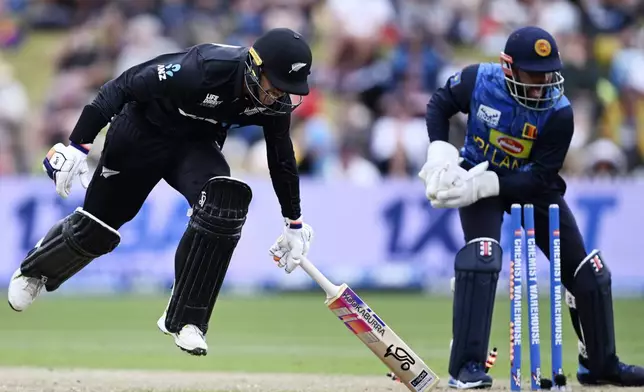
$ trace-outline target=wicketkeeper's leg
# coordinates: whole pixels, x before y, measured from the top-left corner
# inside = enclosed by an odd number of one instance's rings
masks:
[[[503,204],[499,198],[487,198],[459,210],[460,217],[466,242],[465,247],[459,251],[455,259],[455,276],[453,314],[453,338],[449,366],[449,373],[460,388],[469,388],[490,386],[493,380],[484,372],[487,355],[497,281],[502,265],[502,250],[499,242],[503,217]]]

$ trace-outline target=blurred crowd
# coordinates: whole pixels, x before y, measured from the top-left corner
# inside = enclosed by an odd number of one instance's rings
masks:
[[[564,170],[567,176],[636,175],[644,166],[644,1],[638,0],[110,0],[0,0],[0,43],[5,50],[24,50],[42,34],[64,33],[50,63],[39,66],[52,68],[52,79],[40,88],[42,105],[26,93],[29,80],[17,80],[9,62],[0,59],[0,175],[41,172],[39,163],[51,144],[66,140],[83,106],[93,98],[99,86],[131,66],[165,52],[173,51],[205,41],[248,46],[265,30],[275,27],[289,27],[302,33],[312,45],[314,52],[312,92],[295,112],[292,133],[301,174],[330,179],[345,178],[365,186],[386,177],[414,177],[424,162],[428,138],[424,119],[425,107],[433,91],[442,85],[450,74],[473,62],[496,61],[509,33],[519,26],[533,24],[545,28],[557,38],[564,64],[565,90],[574,107],[576,127],[573,142]],[[223,149],[234,173],[267,174],[265,148],[260,128],[246,127],[232,131]],[[451,137],[458,146],[463,140],[465,117],[459,114],[452,119]],[[104,133],[96,141],[90,157],[96,163]]]

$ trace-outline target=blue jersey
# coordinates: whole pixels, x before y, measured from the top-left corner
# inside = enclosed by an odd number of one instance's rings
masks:
[[[553,114],[562,108],[570,105],[568,100],[565,96],[560,99],[554,108],[546,111],[540,111],[532,110],[518,104],[512,96],[508,94],[503,72],[500,64],[480,64],[471,98],[465,140],[461,153],[464,159],[474,165],[486,160],[490,162],[490,168],[502,175],[504,171],[529,170],[532,164],[529,159],[532,148],[538,136],[540,131],[556,132],[559,130],[545,127],[548,120]]]
[[[447,83],[434,94],[428,105],[426,118],[430,140],[448,140],[449,118],[459,111],[468,115],[466,135],[460,152],[468,168],[486,160],[490,163],[489,170],[494,170],[499,175],[500,195],[520,199],[524,196],[550,190],[565,191],[565,184],[558,173],[562,166],[570,144],[574,127],[572,110],[568,100],[564,95],[551,110],[543,111],[531,110],[519,104],[509,93],[502,68],[500,64],[486,63],[469,66],[448,79]]]

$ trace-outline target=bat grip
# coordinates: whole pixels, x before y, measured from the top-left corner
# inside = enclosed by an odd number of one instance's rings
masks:
[[[321,287],[326,294],[328,298],[332,298],[336,296],[340,290],[340,287],[334,284],[320,271],[305,257],[300,258],[300,267]]]

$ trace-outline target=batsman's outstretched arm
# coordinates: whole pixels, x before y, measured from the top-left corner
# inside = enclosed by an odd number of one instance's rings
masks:
[[[284,220],[282,233],[269,251],[278,265],[285,268],[286,273],[292,272],[296,267],[296,262],[308,253],[313,237],[313,229],[304,222],[300,205],[300,191],[299,178],[293,145],[290,135],[290,116],[268,116],[263,126],[264,135],[266,143],[268,165],[274,190],[280,203],[282,215]],[[276,254],[275,249],[281,250],[287,257],[282,257]]]
[[[300,206],[300,192],[299,177],[293,144],[290,135],[290,131],[291,121],[290,116],[267,116],[266,122],[263,126],[264,137],[266,142],[267,156],[267,161],[270,173],[271,181],[281,207],[282,216],[292,220],[297,220],[302,214]]]

